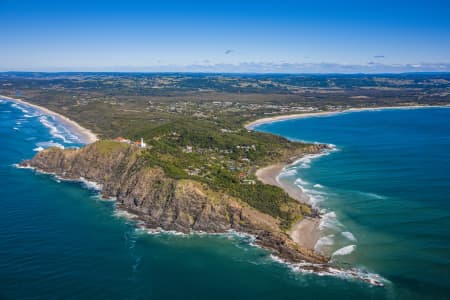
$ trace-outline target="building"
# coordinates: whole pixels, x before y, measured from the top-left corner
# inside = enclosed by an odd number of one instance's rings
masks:
[[[141,141],[137,141],[133,142],[130,140],[122,137],[118,137],[114,139],[115,141],[128,144],[139,146],[141,148],[146,148],[147,146],[147,145],[144,141],[142,137],[140,140]]]
[[[141,148],[146,148],[147,146],[142,137],[141,136],[140,145]]]
[[[118,137],[114,139],[115,141],[123,143],[131,144],[131,140],[123,138],[124,137]]]

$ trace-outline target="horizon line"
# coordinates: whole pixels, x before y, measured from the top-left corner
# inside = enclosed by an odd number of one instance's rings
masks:
[[[415,71],[393,72],[347,72],[349,73],[341,72],[266,72],[226,71],[117,71],[101,70],[97,71],[91,70],[72,70],[56,71],[34,70],[10,70],[4,71],[0,70],[0,74],[11,73],[9,74],[28,73],[59,74],[70,74],[89,73],[94,74],[98,73],[111,74],[173,74],[206,74],[229,75],[397,75],[420,74],[450,74],[450,71]]]

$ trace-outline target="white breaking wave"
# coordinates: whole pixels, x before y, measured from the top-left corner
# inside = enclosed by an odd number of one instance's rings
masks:
[[[65,125],[57,121],[54,116],[44,114],[40,111],[35,109],[35,108],[20,104],[14,102],[11,106],[18,109],[24,113],[23,117],[28,118],[39,117],[39,122],[50,130],[50,134],[54,137],[60,139],[65,143],[73,143],[73,141],[80,141],[80,138],[75,134],[74,134],[64,126]]]
[[[299,185],[307,185],[308,183],[308,182],[301,179],[302,178],[297,178],[294,182],[294,184]]]
[[[23,112],[23,113],[28,114],[31,112],[22,106],[18,104],[14,103],[11,106],[18,109]]]
[[[382,195],[379,195],[375,193],[367,192],[357,192],[360,194],[370,198],[382,200],[385,199],[387,199],[387,197]]]
[[[304,192],[310,195],[319,195],[323,196],[327,194],[324,192],[312,189],[308,189],[303,187],[304,188],[302,188]]]
[[[52,123],[48,118],[47,116],[41,116],[40,115],[39,120],[41,123],[42,124],[50,130],[50,133],[53,137],[58,138],[62,140],[66,143],[72,143],[70,140],[66,139],[66,138],[63,134],[57,127],[57,126]]]
[[[326,156],[333,152],[338,150],[335,145],[331,144],[329,144],[327,145],[331,148],[329,149],[316,154],[309,154],[302,157],[295,161],[292,165],[295,166],[302,168],[310,168],[310,164],[312,160],[323,156]]]
[[[29,166],[22,166],[16,163],[11,165],[14,167],[20,169],[30,169],[34,170],[36,168]]]
[[[324,229],[332,229],[337,230],[341,227],[343,226],[337,219],[335,212],[328,212],[323,215],[320,222],[319,227],[321,230]]]
[[[280,173],[279,176],[282,177],[289,176],[293,176],[297,174],[297,170],[294,168],[285,168],[287,169],[283,169]]]
[[[341,248],[335,251],[332,255],[332,257],[337,256],[342,256],[347,255],[351,253],[356,249],[356,245],[350,245]]]
[[[324,201],[325,199],[324,195],[326,194],[324,193],[304,188],[302,185],[296,184],[295,186],[301,190],[303,194],[307,196],[305,200],[306,201],[314,208],[317,208],[318,203]]]
[[[362,281],[375,286],[383,286],[390,282],[384,278],[377,274],[368,272],[364,270],[356,268],[346,269],[340,269],[325,265],[306,262],[296,263],[291,263],[287,262],[280,258],[274,255],[270,255],[271,259],[276,262],[283,264],[289,267],[292,271],[297,272],[309,274],[316,274],[319,276],[332,276],[343,279],[350,280],[357,280]]]
[[[85,187],[89,189],[94,190],[100,191],[102,189],[102,185],[98,183],[91,181],[88,180],[83,177],[80,177],[80,182],[82,182],[85,186]]]
[[[127,211],[119,209],[115,209],[114,214],[114,216],[122,218],[125,218],[129,220],[134,220],[138,218],[138,216]]]
[[[44,148],[53,147],[57,147],[61,149],[64,149],[64,146],[62,144],[54,142],[55,141],[49,141],[47,142],[40,142],[36,144],[36,146]]]
[[[330,246],[334,244],[334,234],[332,234],[320,238],[316,243],[314,247],[314,250],[319,253],[323,253],[323,248],[326,246]]]
[[[40,146],[38,147],[33,149],[33,151],[39,152],[43,150],[44,150],[44,148]]]
[[[357,241],[357,240],[354,235],[350,232],[346,231],[342,232],[341,234],[349,240],[352,241]]]
[[[314,184],[313,187],[316,188],[323,188],[324,186],[320,184]]]

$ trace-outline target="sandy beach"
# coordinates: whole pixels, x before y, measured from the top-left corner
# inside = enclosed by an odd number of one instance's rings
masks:
[[[254,121],[247,123],[244,127],[248,130],[253,130],[257,126],[267,123],[271,123],[271,122],[288,120],[293,119],[312,117],[328,116],[337,114],[342,113],[365,111],[381,110],[388,109],[410,109],[427,108],[446,107],[450,107],[450,106],[439,106],[413,105],[411,106],[401,106],[379,107],[372,107],[356,108],[352,108],[344,110],[330,111],[307,113],[302,113],[283,115],[276,116],[258,119]]]
[[[299,222],[294,225],[290,230],[289,234],[294,241],[299,245],[306,248],[314,250],[315,245],[320,238],[320,232],[319,228],[320,222],[320,218],[315,218],[305,217]]]
[[[315,218],[305,217],[291,228],[289,234],[296,243],[301,246],[313,250],[320,237],[320,232],[319,228],[320,218]],[[302,203],[308,203],[308,196],[303,193],[299,189],[286,184],[282,184],[278,179],[278,176],[286,165],[287,164],[282,163],[271,165],[257,170],[255,174],[260,181],[266,184],[277,186],[285,190],[292,198],[297,200]]]
[[[283,188],[277,179],[278,174],[280,173],[285,166],[286,165],[282,163],[278,163],[278,164],[271,165],[263,168],[258,169],[255,174],[259,180],[265,184],[276,186]]]
[[[34,104],[28,102],[23,100],[0,95],[0,98],[19,104],[34,108],[42,114],[50,116],[54,118],[59,122],[67,126],[70,131],[74,133],[82,142],[88,144],[97,141],[98,139],[97,135],[88,129],[83,127],[76,122],[60,114],[41,106]]]

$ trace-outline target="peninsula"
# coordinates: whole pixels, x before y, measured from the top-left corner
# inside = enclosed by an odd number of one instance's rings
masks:
[[[101,191],[103,197],[116,199],[118,208],[133,214],[147,227],[154,229],[173,230],[186,233],[197,231],[216,233],[224,233],[231,230],[255,235],[257,244],[270,250],[278,256],[290,262],[307,261],[317,263],[327,263],[327,258],[315,253],[308,241],[311,236],[301,234],[294,241],[288,234],[291,227],[303,219],[315,215],[310,207],[291,198],[281,188],[246,179],[242,180],[225,169],[220,167],[204,176],[177,169],[177,165],[186,160],[191,164],[199,163],[194,152],[186,154],[180,160],[181,152],[174,155],[157,148],[155,143],[150,149],[111,140],[102,140],[78,149],[49,148],[38,153],[33,159],[25,161],[20,165],[34,168],[71,180],[83,179],[97,182],[102,186]],[[316,153],[327,148],[322,145],[300,145],[287,149],[290,154]]]
[[[48,148],[21,164],[71,180],[84,179],[100,183],[102,196],[115,198],[119,208],[135,214],[146,227],[185,232],[201,231],[215,233],[233,230],[254,235],[257,243],[289,262],[307,261],[324,264],[329,259],[313,251],[318,237],[318,215],[301,192],[280,184],[275,178],[283,167],[306,154],[313,154],[328,150],[328,145],[294,142],[281,137],[251,130],[255,124],[280,119],[275,115],[326,114],[354,109],[400,106],[446,105],[448,98],[447,89],[450,81],[440,76],[415,77],[413,82],[406,74],[395,79],[374,77],[362,78],[356,74],[354,78],[315,77],[314,80],[330,86],[317,88],[308,85],[308,79],[301,76],[290,75],[276,76],[238,76],[175,74],[111,74],[107,73],[33,74],[0,74],[0,93],[10,97],[23,99],[57,118],[75,126],[82,126],[92,131],[84,130],[87,145],[80,149],[66,149]],[[395,85],[402,85],[402,94],[396,94]],[[127,141],[140,141],[140,146]],[[406,89],[409,97],[403,98]]]

